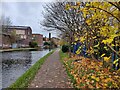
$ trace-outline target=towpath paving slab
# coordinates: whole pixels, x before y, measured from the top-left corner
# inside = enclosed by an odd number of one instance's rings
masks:
[[[47,59],[39,70],[35,77],[31,82],[28,88],[72,88],[72,83],[71,85],[70,81],[69,77],[68,77],[64,67],[60,61],[59,53],[59,49],[57,49],[53,54],[48,57],[48,59]]]

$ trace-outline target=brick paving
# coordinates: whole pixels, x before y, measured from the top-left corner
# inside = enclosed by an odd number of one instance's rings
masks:
[[[28,87],[29,88],[72,88],[72,86],[70,82],[70,79],[68,77],[64,67],[60,61],[59,53],[59,49],[57,50],[53,53],[53,54],[48,57],[48,59],[47,59],[39,70],[35,77],[31,82]]]

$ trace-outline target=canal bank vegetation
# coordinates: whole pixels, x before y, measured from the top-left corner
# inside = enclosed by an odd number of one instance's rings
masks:
[[[104,62],[99,62],[95,60],[87,58],[80,56],[80,57],[76,55],[76,56],[73,57],[72,55],[70,58],[68,53],[63,53],[61,50],[60,52],[60,58],[64,65],[65,65],[67,73],[71,80],[71,83],[72,81],[74,87],[78,89],[81,88],[86,88],[84,89],[91,88],[98,88],[96,89],[105,88],[120,88],[120,79],[119,74],[120,76],[120,70],[115,70],[105,67],[103,67]]]
[[[76,80],[75,80],[74,76],[70,73],[69,69],[71,68],[71,65],[70,64],[71,62],[67,62],[68,63],[68,67],[64,61],[65,58],[69,58],[69,54],[67,53],[62,52],[62,50],[60,50],[59,55],[60,55],[60,59],[62,63],[63,63],[66,69],[67,74],[71,80],[71,82],[73,85],[74,88],[77,88],[75,87]],[[68,68],[69,67],[69,68]]]
[[[50,52],[39,60],[28,70],[20,77],[16,80],[16,82],[12,84],[12,85],[8,87],[8,89],[11,88],[27,88],[31,80],[33,79],[40,68],[41,66],[48,57],[49,56],[56,50],[54,50]]]

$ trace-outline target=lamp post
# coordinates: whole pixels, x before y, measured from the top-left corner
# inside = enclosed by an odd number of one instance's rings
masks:
[[[49,47],[49,51],[51,51],[51,33],[49,33],[49,40],[50,44]]]

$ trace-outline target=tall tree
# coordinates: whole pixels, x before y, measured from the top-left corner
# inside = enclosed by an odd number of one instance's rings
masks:
[[[83,19],[82,17],[82,13],[75,14],[79,11],[75,8],[73,8],[69,9],[69,4],[72,5],[76,5],[76,3],[72,2],[55,2],[57,3],[52,3],[48,4],[45,6],[44,7],[45,9],[44,20],[41,24],[49,30],[58,30],[62,32],[62,34],[63,32],[65,36],[67,36],[69,44],[71,45],[72,41],[73,43],[75,39],[75,35],[81,32],[82,32],[82,27],[80,27],[82,23]],[[67,7],[66,5],[67,3]]]
[[[10,17],[6,17],[3,15],[2,17],[1,15],[0,22],[2,26],[2,32],[5,33],[8,31],[7,27],[11,25],[12,25],[12,21],[11,21]]]

